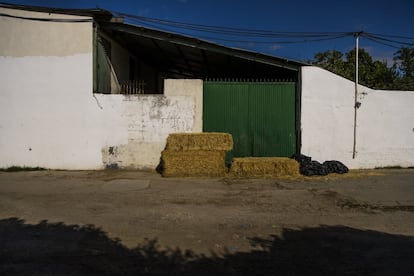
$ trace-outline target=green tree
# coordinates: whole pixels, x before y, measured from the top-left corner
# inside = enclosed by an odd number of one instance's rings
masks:
[[[402,75],[406,77],[410,77],[414,78],[414,46],[409,48],[408,47],[404,47],[397,51],[394,55],[394,61],[396,64]]]
[[[319,66],[325,69],[342,75],[344,71],[344,66],[345,66],[342,52],[334,50],[329,52],[329,50],[324,52],[315,54],[314,59],[314,60],[310,62],[315,65]]]
[[[358,64],[359,68],[359,82],[362,84],[375,89],[390,89],[394,86],[395,74],[393,68],[388,68],[386,62],[374,61],[370,54],[365,49],[359,49],[359,60]],[[311,63],[351,80],[355,82],[355,48],[346,53],[345,55],[338,51],[327,51],[315,54],[314,59]]]
[[[359,83],[372,88],[377,89],[393,89],[396,77],[395,70],[391,67],[390,69],[385,61],[374,61],[370,54],[364,49],[359,49],[358,61],[359,73]],[[356,51],[354,49],[346,53],[346,59],[345,64],[346,68],[345,75],[348,79],[355,81],[355,55]]]
[[[397,51],[394,55],[394,66],[398,74],[398,78],[396,81],[396,87],[401,90],[414,90],[414,46],[410,47],[404,47]]]

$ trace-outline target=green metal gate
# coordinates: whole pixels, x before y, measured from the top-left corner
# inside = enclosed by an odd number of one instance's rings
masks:
[[[203,131],[208,132],[227,132],[233,134],[234,146],[232,154],[235,157],[270,157],[274,156],[289,157],[296,153],[295,105],[296,93],[296,87],[295,82],[279,82],[275,81],[259,82],[227,81],[205,81],[203,93]]]

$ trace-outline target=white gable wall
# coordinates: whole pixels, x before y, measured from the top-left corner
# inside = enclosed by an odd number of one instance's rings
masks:
[[[104,124],[91,92],[93,68],[92,43],[93,35],[92,22],[71,23],[44,22],[4,17],[0,17],[0,28],[2,32],[2,38],[0,42],[0,167],[16,166],[37,166],[64,169],[96,168],[99,160],[101,160],[99,143],[106,138],[99,126]],[[86,17],[81,17],[6,9],[0,9],[2,13],[18,16],[39,18],[82,19]]]
[[[0,168],[15,166],[41,167],[53,169],[101,169],[108,165],[132,168],[154,168],[157,164],[169,132],[193,131],[200,128],[195,127],[195,98],[191,96],[180,96],[179,90],[170,96],[140,95],[134,96],[93,94],[93,29],[92,22],[80,23],[66,23],[46,22],[0,17],[0,29],[2,33],[0,46]],[[1,13],[19,16],[68,19],[83,18],[71,16],[0,8]],[[202,82],[196,80],[185,86],[198,92],[202,87]]]
[[[414,166],[414,91],[385,91],[373,90],[363,86],[359,86],[359,92],[358,101],[362,103],[357,112],[356,158],[352,159],[354,124],[354,96],[355,84],[350,81],[320,68],[319,67],[302,67],[302,111],[301,115],[302,135],[302,153],[310,156],[315,160],[322,162],[326,160],[339,160],[351,168],[369,168],[393,166],[400,166],[405,167]]]
[[[71,23],[59,22],[45,22],[0,16],[1,35],[0,50],[1,56],[19,57],[32,56],[69,56],[77,54],[92,53],[92,22]],[[4,8],[0,7],[0,12],[11,16],[31,18],[58,19],[78,20],[81,19],[92,19],[88,17],[46,13]]]

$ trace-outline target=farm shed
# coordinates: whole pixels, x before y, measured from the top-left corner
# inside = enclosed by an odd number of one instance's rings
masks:
[[[351,167],[368,167],[397,165],[414,166],[413,125],[413,92],[376,91],[362,87],[357,136],[357,159],[352,159],[353,119],[353,83],[326,71],[300,62],[224,46],[190,37],[128,24],[108,11],[98,9],[76,10],[21,6],[2,4],[0,8],[0,27],[3,37],[0,43],[0,167],[17,166],[37,166],[55,169],[101,169],[107,167],[136,168],[156,168],[169,133],[181,132],[222,131],[233,133],[235,143],[234,156],[286,156],[300,152],[311,156],[318,160],[334,159],[342,161]],[[379,138],[387,128],[385,140]]]

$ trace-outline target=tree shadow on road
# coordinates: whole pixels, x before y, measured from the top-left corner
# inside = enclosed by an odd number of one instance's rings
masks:
[[[7,275],[336,275],[412,275],[414,271],[414,237],[388,234],[374,231],[361,230],[342,226],[325,226],[298,230],[284,229],[281,236],[274,236],[268,239],[251,238],[252,251],[246,253],[238,252],[229,252],[219,255],[206,256],[179,249],[162,249],[155,240],[148,240],[132,249],[123,246],[119,240],[110,238],[101,229],[91,226],[66,225],[62,223],[50,223],[46,221],[33,225],[16,218],[0,220],[0,275]]]

